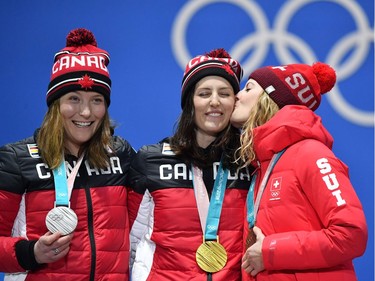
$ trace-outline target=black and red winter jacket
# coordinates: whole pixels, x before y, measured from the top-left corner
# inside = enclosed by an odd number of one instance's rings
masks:
[[[41,161],[34,136],[24,140],[0,147],[0,272],[15,273],[24,272],[13,276],[24,280],[128,280],[129,270],[129,227],[127,203],[128,190],[125,186],[125,180],[134,151],[128,142],[118,137],[113,137],[115,153],[110,159],[110,166],[106,169],[98,169],[90,166],[87,161],[83,160],[75,180],[69,206],[76,212],[78,219],[78,224],[71,243],[69,253],[63,258],[53,263],[38,265],[33,255],[33,245],[37,239],[48,231],[45,222],[46,215],[54,207],[55,195],[53,172]],[[68,175],[77,161],[76,157],[67,154],[65,158]]]

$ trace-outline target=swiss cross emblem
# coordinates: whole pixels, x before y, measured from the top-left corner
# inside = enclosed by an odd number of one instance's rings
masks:
[[[80,87],[86,90],[91,89],[94,84],[94,82],[92,78],[86,74],[79,80],[80,81],[78,83],[82,86]]]
[[[281,190],[282,181],[282,177],[276,177],[278,178],[273,178],[271,181],[270,192],[271,197],[270,200],[280,200]]]
[[[273,178],[271,182],[271,188],[270,186],[271,191],[280,190],[281,190],[281,186],[282,178],[280,177],[276,178]]]

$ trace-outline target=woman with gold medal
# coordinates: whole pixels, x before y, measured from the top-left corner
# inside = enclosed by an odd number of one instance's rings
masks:
[[[129,212],[130,216],[132,253],[131,262],[132,280],[178,280],[241,280],[241,261],[243,246],[243,223],[247,192],[250,184],[250,170],[240,168],[234,164],[234,153],[239,146],[239,131],[228,123],[234,108],[235,96],[238,91],[242,72],[240,64],[223,49],[217,49],[206,54],[195,57],[188,62],[183,76],[181,102],[182,112],[174,135],[155,144],[145,146],[140,149],[131,165],[128,185],[134,190],[129,195]]]

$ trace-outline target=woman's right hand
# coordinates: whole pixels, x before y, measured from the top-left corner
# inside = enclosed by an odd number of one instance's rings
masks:
[[[242,267],[245,271],[253,276],[255,276],[260,272],[264,270],[264,266],[262,252],[262,244],[265,237],[266,236],[262,233],[261,229],[255,226],[253,229],[256,236],[256,242],[251,246],[247,249],[242,259]]]
[[[63,257],[69,252],[70,246],[71,241],[73,237],[72,233],[63,237],[59,232],[52,234],[51,232],[47,232],[47,233],[40,237],[34,246],[34,253],[36,261],[40,264],[47,263],[55,262]]]

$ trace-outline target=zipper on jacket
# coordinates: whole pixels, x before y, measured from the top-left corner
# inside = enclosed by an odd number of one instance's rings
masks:
[[[91,249],[91,258],[90,277],[89,281],[90,280],[94,281],[95,279],[96,257],[96,247],[94,234],[93,225],[93,213],[92,202],[90,192],[90,187],[85,186],[85,190],[87,206],[87,212],[88,232],[90,241]]]
[[[212,273],[207,273],[207,281],[212,281]]]

